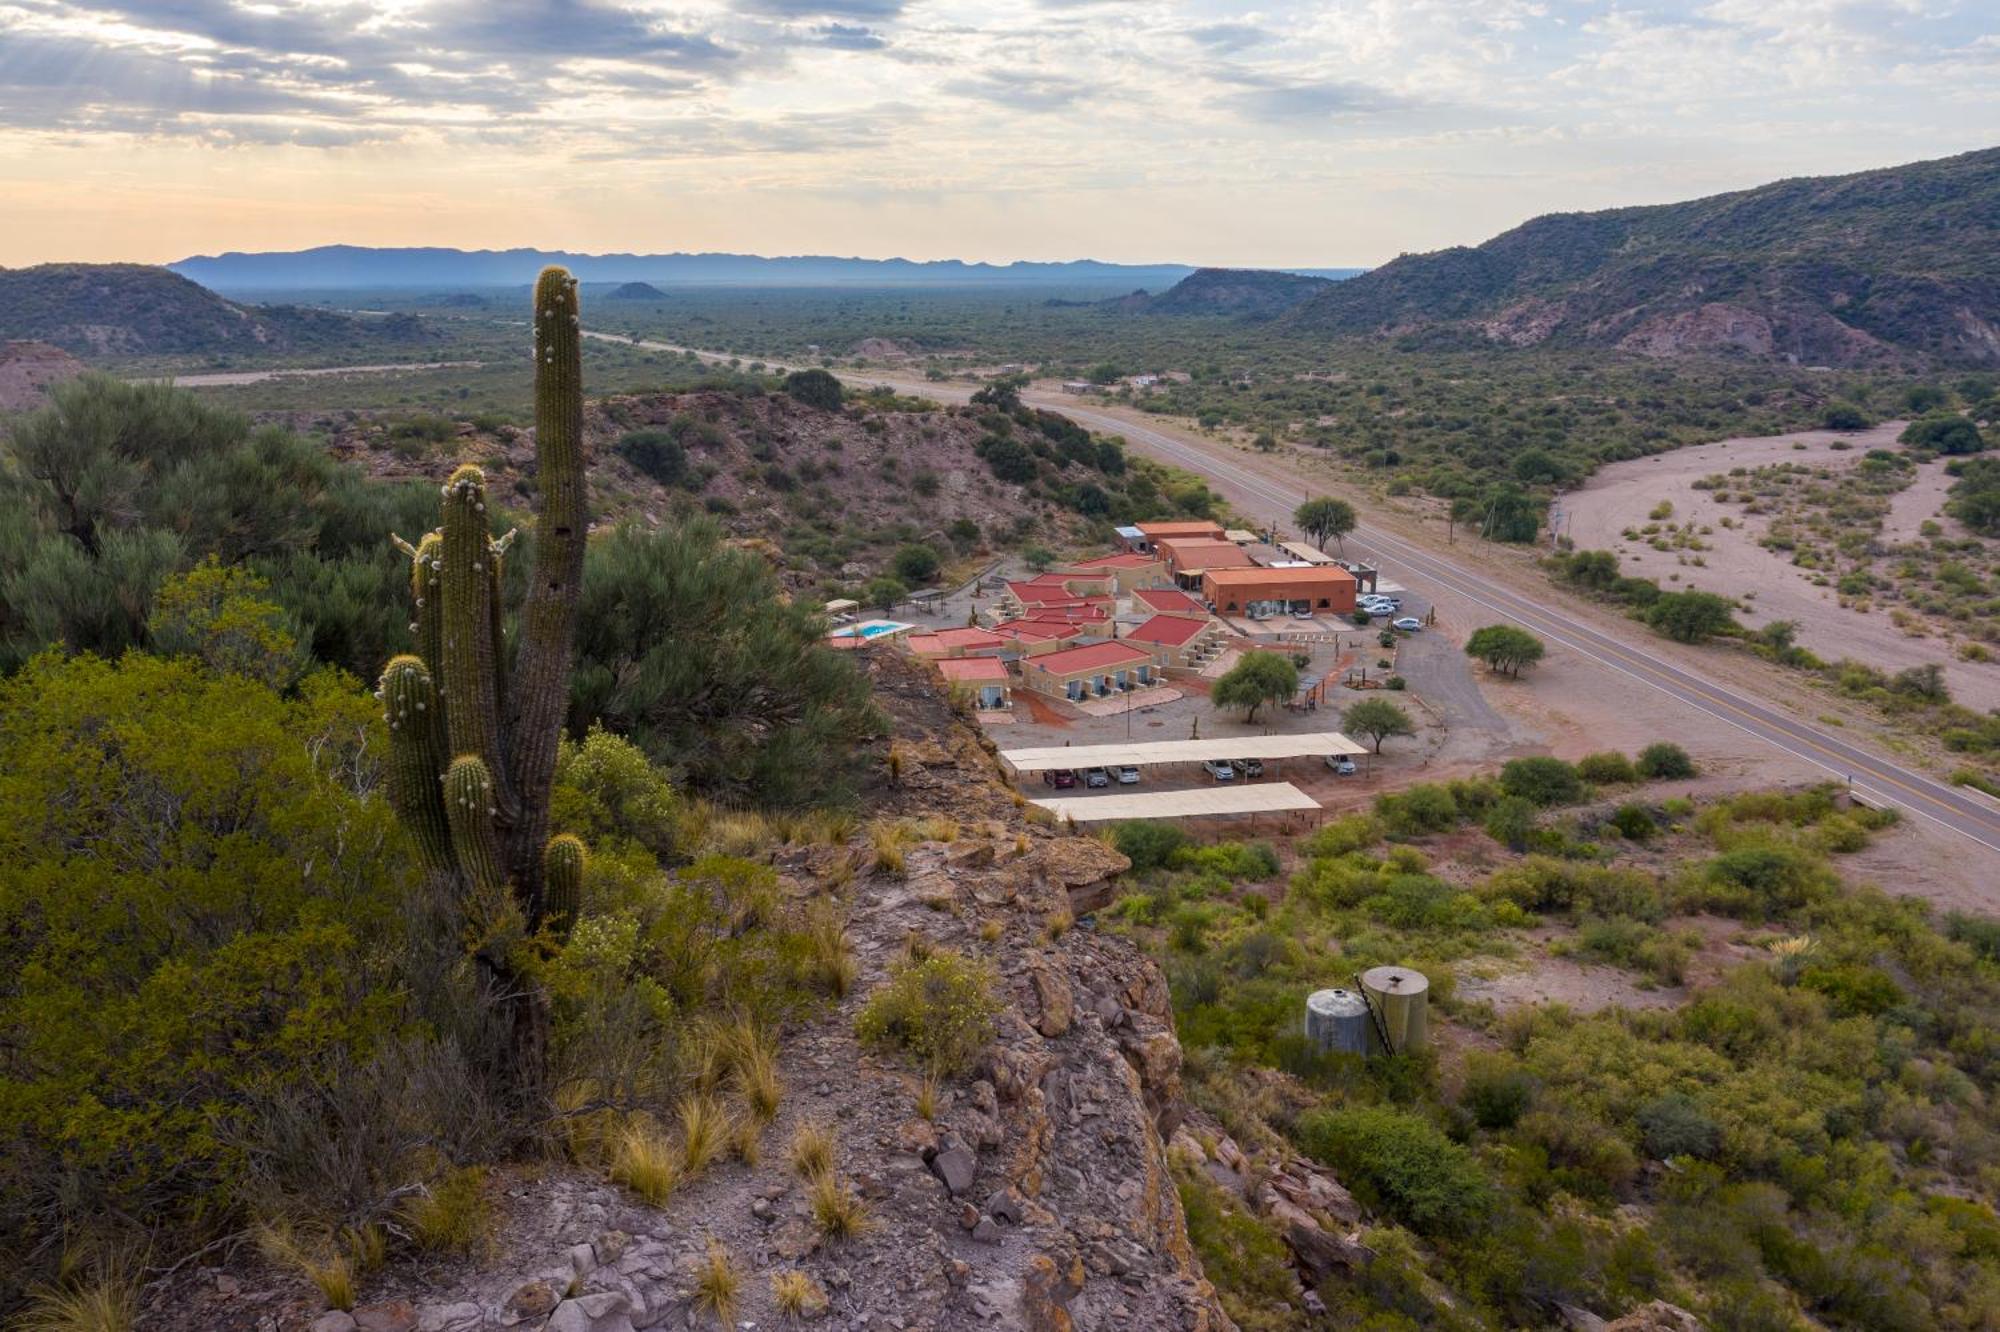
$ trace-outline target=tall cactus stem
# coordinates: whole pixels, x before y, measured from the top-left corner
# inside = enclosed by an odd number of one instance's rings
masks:
[[[416,841],[427,871],[448,872],[454,864],[440,781],[446,762],[444,724],[434,684],[424,662],[413,655],[393,657],[383,672],[378,692],[390,730],[390,753],[387,771],[390,801]]]
[[[442,554],[442,675],[449,740],[453,754],[480,757],[496,787],[489,801],[504,822],[513,822],[514,808],[501,742],[497,655],[493,637],[492,582],[483,472],[473,465],[458,467],[444,487]]]
[[[583,876],[587,858],[584,844],[575,836],[564,834],[551,839],[544,852],[545,920],[557,939],[566,943],[580,911]]]

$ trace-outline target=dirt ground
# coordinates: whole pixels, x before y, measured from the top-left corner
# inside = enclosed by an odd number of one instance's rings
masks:
[[[1953,697],[1980,710],[2000,706],[2000,665],[1959,661],[1942,637],[1915,637],[1896,626],[1880,608],[1869,612],[1841,606],[1832,586],[1814,586],[1811,571],[1795,567],[1786,554],[1759,546],[1768,519],[1744,516],[1740,505],[1724,504],[1693,484],[1701,478],[1733,469],[1795,463],[1837,470],[1849,469],[1873,448],[1893,448],[1903,422],[1889,422],[1865,432],[1841,434],[1823,431],[1721,441],[1603,467],[1579,490],[1561,499],[1565,532],[1580,549],[1613,549],[1628,573],[1657,579],[1664,587],[1693,587],[1747,599],[1749,624],[1796,620],[1800,645],[1828,660],[1854,658],[1888,671],[1932,663],[1943,664]],[[1916,540],[1921,522],[1941,519],[1940,508],[1950,482],[1941,460],[1922,465],[1913,484],[1895,496],[1883,542]],[[1648,525],[1650,512],[1664,501],[1673,504],[1672,522],[1695,521],[1713,530],[1702,533],[1704,567],[1685,566],[1674,551],[1659,551],[1621,534]],[[1742,525],[1725,529],[1719,519],[1734,518]]]

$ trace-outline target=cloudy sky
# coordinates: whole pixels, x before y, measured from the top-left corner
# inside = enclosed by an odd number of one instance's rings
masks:
[[[2000,144],[2000,2],[1985,0],[1278,0],[1259,5],[1160,0],[0,0],[0,265],[63,259],[164,261],[199,252],[348,243],[1058,259],[1075,257],[1275,265],[1375,264],[1401,252],[1476,241],[1538,212],[1686,198],[1783,176],[1846,171]]]

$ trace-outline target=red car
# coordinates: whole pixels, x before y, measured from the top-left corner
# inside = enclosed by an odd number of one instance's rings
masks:
[[[1061,769],[1052,769],[1045,772],[1043,778],[1045,784],[1058,789],[1071,789],[1077,786],[1077,777],[1073,770]]]

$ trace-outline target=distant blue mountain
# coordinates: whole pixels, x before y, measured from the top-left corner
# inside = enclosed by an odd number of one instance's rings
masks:
[[[1127,265],[1085,260],[1056,263],[1018,262],[1006,264],[803,256],[775,257],[719,253],[624,254],[592,255],[527,249],[468,251],[442,247],[378,248],[337,245],[292,252],[241,253],[191,257],[166,267],[213,290],[227,292],[516,286],[530,284],[543,266],[560,263],[585,282],[786,286],[1101,286],[1125,290],[1169,287],[1196,271],[1190,264]],[[1346,269],[1290,270],[1314,276],[1345,277],[1359,271]]]

